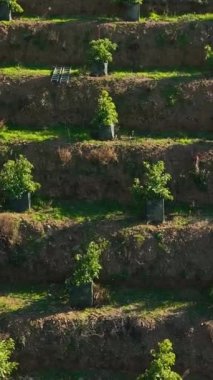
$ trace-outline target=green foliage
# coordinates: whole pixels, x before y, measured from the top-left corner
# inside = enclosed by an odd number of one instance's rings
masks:
[[[165,173],[165,166],[163,161],[159,161],[155,164],[151,164],[145,161],[143,163],[145,169],[144,180],[143,186],[141,184],[139,178],[135,178],[131,190],[134,199],[135,199],[136,203],[140,204],[143,200],[154,199],[162,199],[173,200],[173,197],[167,185],[171,179],[171,175],[169,173]]]
[[[102,126],[100,125],[107,126],[114,125],[118,123],[118,113],[117,113],[115,104],[114,104],[112,99],[109,94],[107,90],[103,90],[98,100],[98,106],[95,117],[93,120],[93,124],[96,126]]]
[[[26,193],[29,192],[33,193],[40,188],[40,184],[33,181],[32,173],[33,166],[23,155],[19,155],[19,158],[15,160],[8,160],[3,166],[3,168],[0,173],[0,186],[5,194],[6,198],[19,199]]]
[[[164,94],[161,94],[165,97],[167,106],[172,107],[176,105],[177,103],[182,101],[183,99],[183,94],[181,88],[178,86],[176,86],[169,84],[165,86],[162,92]]]
[[[14,350],[15,346],[13,339],[10,339],[6,340],[1,340],[0,343],[0,379],[9,379],[9,378],[13,371],[17,368],[18,364],[15,362],[11,362],[10,359],[11,355]]]
[[[112,54],[117,48],[117,44],[112,42],[112,41],[107,38],[104,39],[92,40],[89,45],[90,49],[89,50],[89,61],[92,62],[112,62],[113,59]]]
[[[210,45],[206,45],[204,49],[205,49],[205,57],[206,65],[209,69],[213,69],[213,50],[211,46]]]
[[[150,365],[150,368],[146,370],[144,374],[139,376],[136,380],[182,380],[181,376],[177,373],[171,370],[171,367],[174,366],[176,357],[174,352],[173,351],[173,347],[171,341],[168,339],[166,339],[160,343],[158,343],[158,347],[157,350],[151,350],[151,353],[153,357],[153,360]]]
[[[92,282],[94,278],[99,279],[99,274],[101,269],[100,258],[102,251],[106,248],[107,244],[107,240],[102,240],[97,243],[93,241],[89,244],[86,254],[80,253],[76,255],[76,267],[72,277],[65,282],[67,286],[71,285],[80,286]]]
[[[3,3],[9,4],[8,5],[11,9],[12,12],[17,13],[23,13],[24,10],[23,9],[17,2],[17,0],[0,0],[0,4]]]

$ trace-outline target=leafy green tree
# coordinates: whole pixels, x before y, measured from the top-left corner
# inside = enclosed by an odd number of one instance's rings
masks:
[[[5,340],[1,340],[0,343],[0,379],[8,379],[11,377],[10,376],[17,367],[19,365],[15,362],[11,362],[10,359],[11,355],[14,350],[15,346],[13,339],[9,338],[11,339]]]
[[[0,4],[4,3],[8,5],[11,9],[12,12],[17,13],[23,13],[23,8],[19,5],[21,4],[18,4],[16,0],[0,0]]]
[[[0,186],[5,194],[6,198],[15,199],[20,199],[24,194],[28,192],[32,193],[40,188],[40,184],[33,181],[32,172],[33,166],[23,155],[19,155],[19,158],[15,160],[8,160],[3,166],[3,168],[0,173]]]
[[[165,166],[163,161],[159,161],[155,164],[151,164],[145,161],[143,163],[145,171],[143,185],[138,178],[135,178],[132,188],[131,187],[132,194],[136,202],[138,203],[144,200],[153,199],[165,199],[172,200],[173,197],[167,185],[171,179],[171,175],[169,173],[165,173]]]
[[[72,277],[66,280],[66,284],[69,288],[70,285],[80,286],[90,283],[95,279],[99,279],[99,274],[102,267],[100,263],[100,258],[102,251],[106,248],[107,244],[107,240],[102,240],[97,243],[93,241],[88,245],[86,254],[80,253],[76,255],[76,267]]]
[[[113,58],[112,54],[117,48],[117,44],[112,42],[110,39],[106,38],[103,39],[93,40],[89,43],[89,48],[88,57],[90,62],[112,62]]]
[[[153,357],[153,359],[150,365],[150,368],[146,370],[144,374],[140,375],[137,379],[138,380],[182,380],[181,376],[177,373],[173,371],[172,371],[171,367],[173,367],[175,363],[176,356],[174,352],[173,351],[173,347],[171,341],[168,339],[166,339],[159,343],[158,344],[158,348],[155,350],[151,350],[151,353]]]
[[[96,112],[95,117],[93,120],[93,124],[96,126],[109,126],[114,125],[118,123],[118,115],[115,104],[114,103],[108,92],[109,91],[103,90],[98,100],[98,107]]]

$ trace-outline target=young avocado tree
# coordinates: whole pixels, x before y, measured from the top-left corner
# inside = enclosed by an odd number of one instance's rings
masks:
[[[0,187],[3,192],[6,201],[10,209],[14,211],[19,212],[25,211],[31,207],[31,193],[33,193],[40,188],[40,184],[33,180],[32,172],[33,166],[23,155],[19,155],[19,158],[15,160],[9,160],[4,164],[2,169],[0,173]]]
[[[124,5],[125,9],[125,13],[124,17],[126,20],[127,21],[139,21],[140,19],[140,7],[143,3],[144,0],[112,0],[117,3]]]
[[[159,343],[158,342],[158,347],[155,351],[154,349],[150,352],[153,358],[149,368],[145,371],[146,372],[138,377],[137,376],[137,380],[158,380],[156,379],[163,380],[182,380],[182,377],[171,369],[174,366],[176,357],[175,353],[173,351],[173,347],[171,342],[169,339],[165,339],[165,340]]]
[[[9,338],[11,339],[4,340],[0,340],[0,379],[4,380],[5,379],[9,379],[11,375],[17,368],[18,367],[18,363],[10,361],[10,358],[14,350],[15,346],[13,339]]]
[[[17,0],[0,0],[0,20],[9,21],[13,20],[12,19],[12,13],[23,13],[23,8],[18,4]]]
[[[164,200],[173,200],[173,197],[168,186],[168,182],[171,181],[171,176],[169,173],[165,173],[165,166],[163,161],[158,161],[155,165],[145,161],[143,162],[144,170],[144,175],[143,184],[141,184],[139,178],[135,178],[131,189],[132,195],[135,202],[139,208],[145,207],[146,218],[148,222],[160,223],[164,221],[165,217],[164,204]]]
[[[102,251],[106,248],[107,244],[107,240],[101,240],[97,243],[93,241],[89,243],[86,253],[80,253],[75,256],[75,270],[72,276],[65,281],[66,288],[70,298],[71,304],[73,307],[78,308],[90,307],[93,306],[93,281],[99,278],[100,272],[102,268],[100,262],[100,258]]]
[[[99,139],[104,140],[113,140],[115,137],[115,126],[118,122],[118,114],[115,105],[107,90],[102,90],[100,97],[98,99],[98,106],[93,120],[92,123],[98,130],[99,135]]]
[[[108,65],[113,59],[113,53],[117,48],[117,44],[112,42],[110,39],[106,38],[103,39],[93,40],[89,43],[88,60],[89,66],[91,70],[91,75],[96,76],[108,75]]]

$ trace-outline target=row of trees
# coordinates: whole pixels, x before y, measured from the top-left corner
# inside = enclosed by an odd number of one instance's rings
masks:
[[[138,376],[136,380],[180,380],[182,379],[180,375],[172,370],[173,365],[174,367],[176,356],[173,350],[172,342],[168,339],[166,339],[159,343],[157,349],[151,350],[151,354],[153,358],[149,368],[145,372],[144,374]],[[11,379],[11,376],[18,367],[18,363],[11,361],[11,356],[15,348],[15,344],[12,338],[0,341],[0,379],[5,380]]]
[[[138,21],[140,18],[140,6],[143,2],[143,0],[112,0],[112,2],[119,4],[124,5],[125,9],[125,12],[124,17],[129,21]],[[9,22],[12,18],[12,13],[23,13],[23,9],[17,0],[0,0],[0,20],[9,20]]]

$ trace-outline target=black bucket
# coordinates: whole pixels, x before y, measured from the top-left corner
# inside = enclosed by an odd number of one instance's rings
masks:
[[[78,286],[70,285],[68,291],[70,299],[70,303],[72,307],[82,309],[80,308],[92,307],[93,305],[93,284],[92,282],[90,283]]]
[[[94,76],[107,76],[108,74],[108,62],[95,62],[92,67],[91,71],[91,75]]]
[[[99,126],[99,139],[104,141],[107,140],[114,140],[115,136],[115,127],[113,124],[109,126],[105,126],[103,125]]]
[[[25,193],[21,198],[17,199],[10,199],[8,202],[8,207],[11,211],[18,212],[24,212],[30,210],[31,206],[31,194],[29,193]]]
[[[164,199],[155,199],[151,200],[147,200],[146,203],[146,218],[148,222],[159,223],[163,223],[165,220],[164,201]]]
[[[10,21],[12,20],[11,9],[9,5],[5,3],[1,3],[3,4],[0,4],[0,20],[3,21]]]
[[[126,13],[125,17],[126,21],[131,21],[135,22],[140,20],[140,4],[126,4]]]

